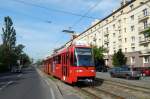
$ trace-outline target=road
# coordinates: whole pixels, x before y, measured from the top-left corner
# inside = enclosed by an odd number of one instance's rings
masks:
[[[32,67],[32,68],[25,69],[22,73],[14,74],[9,74],[9,73],[4,75],[0,75],[0,99],[54,99],[54,94],[52,88],[49,87],[44,80],[40,77],[35,68]]]

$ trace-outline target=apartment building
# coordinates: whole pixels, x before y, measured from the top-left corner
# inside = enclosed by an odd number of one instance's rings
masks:
[[[143,34],[143,31],[149,28],[150,28],[150,0],[134,0],[126,1],[128,0],[123,0],[121,4],[120,8],[119,8],[111,13],[111,14],[105,17],[104,19],[100,20],[80,34],[75,40],[87,41],[89,43],[87,44],[97,45],[98,47],[102,46],[108,49],[107,53],[103,53],[105,54],[105,59],[106,65],[111,66],[112,66],[112,55],[120,49],[123,51],[127,58],[127,64],[135,67],[148,66],[150,66],[150,38],[146,37],[147,36]]]

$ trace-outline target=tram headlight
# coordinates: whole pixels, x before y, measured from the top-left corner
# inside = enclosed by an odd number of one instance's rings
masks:
[[[91,72],[95,72],[95,70],[91,70]]]
[[[83,70],[77,70],[77,72],[83,72]]]

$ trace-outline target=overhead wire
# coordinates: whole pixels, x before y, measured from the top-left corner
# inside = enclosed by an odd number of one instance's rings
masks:
[[[82,16],[70,27],[75,27],[81,20],[85,18],[85,16],[87,16],[89,12],[90,12],[95,8],[101,3],[101,0],[100,1],[95,3],[91,8],[87,10],[88,11],[84,13],[83,16]],[[98,17],[97,19],[99,19]]]
[[[57,12],[58,13],[62,13],[75,16],[83,17],[91,19],[98,19],[98,18],[90,16],[80,14],[71,12],[58,9],[50,8],[33,3],[29,2],[28,2],[21,0],[12,0],[12,1],[24,4],[24,5],[28,5],[40,8],[50,11]]]
[[[95,19],[99,19],[99,18],[88,16],[86,15],[97,6],[98,6],[100,2],[97,3],[88,10],[84,15],[76,13],[71,12],[58,9],[50,8],[33,3],[29,2],[28,2],[21,0],[12,0],[12,1],[26,5],[40,8],[50,11],[61,13],[67,14],[75,16],[81,17],[78,21],[77,20],[75,24],[82,20],[84,18]],[[55,42],[58,43],[60,39]],[[51,21],[46,21],[48,23]],[[61,37],[61,38],[65,38],[63,37],[65,36]]]
[[[22,13],[19,12],[20,15],[22,15],[35,19],[39,21],[41,21],[45,23],[49,23],[50,25],[51,21],[50,20],[46,20],[39,17],[32,16],[28,14]],[[9,12],[13,12],[15,11],[11,11],[7,9],[1,8],[0,9],[0,10],[4,10]],[[16,13],[18,13],[17,11]]]

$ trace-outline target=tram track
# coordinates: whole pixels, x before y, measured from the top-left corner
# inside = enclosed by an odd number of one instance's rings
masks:
[[[86,89],[77,87],[74,88],[77,90],[78,90],[89,97],[89,99],[102,99],[102,98],[94,93],[91,92]]]
[[[93,83],[92,85],[94,86],[91,86],[87,84],[83,85],[79,83],[78,84],[74,86],[70,85],[58,80],[55,80],[55,83],[60,92],[62,96],[65,95],[64,88],[63,90],[61,85],[69,86],[72,90],[73,89],[77,91],[75,92],[82,93],[83,97],[89,97],[87,98],[81,98],[84,99],[132,99],[130,98],[135,99],[148,99],[150,98],[146,98],[150,96],[150,93],[149,88],[146,89],[142,87],[136,88],[135,87],[137,86],[133,86],[129,84],[130,85],[126,84],[117,82],[109,80],[105,80],[101,81],[101,79],[97,79],[96,77],[94,85]]]
[[[94,96],[96,96],[96,98],[90,98],[93,99],[124,99],[124,97],[119,96],[109,92],[110,91],[105,91],[105,90],[94,87],[88,87],[86,88],[81,88],[81,90],[85,92]]]
[[[150,89],[145,87],[138,86],[125,83],[121,82],[108,80],[104,79],[104,83],[110,85],[121,87],[125,89],[129,89],[129,90],[141,92],[145,93],[150,94]],[[99,82],[103,79],[96,79],[97,82]]]

